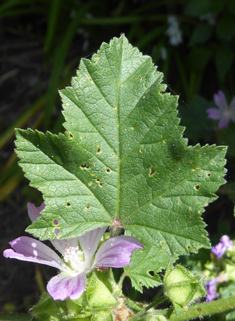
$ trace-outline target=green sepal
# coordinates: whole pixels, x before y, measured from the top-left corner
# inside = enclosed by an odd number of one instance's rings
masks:
[[[171,301],[174,305],[176,309],[180,313],[182,308],[186,309],[188,305],[194,302],[198,299],[206,295],[206,291],[203,282],[203,280],[199,273],[195,272],[191,272],[184,267],[180,265],[176,265],[175,267],[170,267],[168,268],[164,277],[164,286],[166,295]]]
[[[86,294],[88,303],[91,308],[98,309],[106,308],[107,309],[115,306],[118,304],[116,300],[108,288],[99,278],[96,272],[92,274],[87,285],[86,290]]]
[[[42,321],[60,321],[64,320],[62,316],[67,314],[66,310],[66,306],[65,302],[59,301],[54,301],[51,296],[47,293],[43,293],[38,303],[30,309],[31,314],[38,319]]]

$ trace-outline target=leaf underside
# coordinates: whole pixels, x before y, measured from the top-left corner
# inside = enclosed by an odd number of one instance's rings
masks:
[[[137,49],[131,46],[125,36],[111,40],[109,44],[103,43],[100,49],[90,60],[82,59],[76,76],[72,80],[71,85],[60,92],[63,103],[63,109],[65,133],[57,135],[29,130],[16,130],[16,151],[22,168],[31,185],[42,192],[46,205],[43,215],[26,230],[41,239],[51,239],[55,237],[55,227],[60,229],[60,239],[75,236],[100,226],[113,226],[118,222],[145,245],[152,257],[157,256],[155,263],[148,258],[147,249],[145,255],[154,266],[144,266],[145,256],[138,272],[135,264],[125,271],[132,271],[135,283],[134,273],[153,270],[157,272],[166,266],[172,258],[192,252],[197,252],[199,248],[210,246],[201,216],[206,205],[217,198],[214,194],[223,182],[226,147],[220,146],[188,146],[187,140],[182,137],[184,128],[178,125],[180,120],[177,116],[177,97],[165,92],[167,86],[162,83],[162,73],[158,72],[150,57],[142,55]],[[146,281],[144,274],[141,283],[150,286],[158,282],[157,278]],[[56,226],[52,223],[56,219],[60,223]]]

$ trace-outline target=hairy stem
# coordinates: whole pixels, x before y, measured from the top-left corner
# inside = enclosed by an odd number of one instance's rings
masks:
[[[143,315],[150,309],[153,307],[158,305],[167,300],[167,297],[163,296],[159,298],[158,298],[155,300],[150,304],[146,307],[140,311],[131,318],[129,319],[132,321],[132,320],[136,320]]]
[[[217,300],[212,302],[197,304],[190,307],[189,307],[187,311],[181,315],[178,316],[174,314],[171,315],[170,320],[173,321],[179,321],[190,320],[196,318],[214,314],[219,313],[225,312],[230,310],[235,309],[235,296],[229,298]]]

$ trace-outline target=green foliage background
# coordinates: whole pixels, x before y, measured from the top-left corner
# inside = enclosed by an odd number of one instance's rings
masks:
[[[38,192],[28,186],[28,181],[23,178],[22,170],[17,166],[17,159],[13,151],[14,128],[35,128],[45,132],[48,128],[53,133],[63,132],[62,124],[64,120],[61,113],[61,103],[57,88],[63,88],[69,83],[82,57],[90,58],[104,40],[108,42],[113,37],[124,33],[130,42],[144,53],[153,57],[153,61],[164,74],[164,81],[167,85],[167,92],[179,94],[179,113],[181,124],[186,126],[185,137],[190,139],[189,144],[202,143],[229,145],[228,154],[228,179],[231,181],[218,191],[220,198],[207,209],[203,219],[209,224],[208,229],[213,244],[217,243],[222,234],[231,234],[234,229],[233,216],[233,205],[227,195],[234,199],[234,123],[230,124],[227,130],[218,131],[217,123],[207,119],[205,109],[214,106],[212,95],[220,89],[224,91],[229,102],[234,95],[234,17],[235,13],[234,2],[229,0],[151,1],[146,2],[138,1],[104,1],[102,7],[99,1],[89,1],[85,3],[78,1],[46,0],[7,0],[0,3],[0,16],[2,28],[0,53],[2,57],[0,87],[2,106],[0,113],[0,123],[1,129],[0,142],[1,154],[0,197],[3,216],[2,223],[3,246],[8,247],[7,242],[21,233],[30,222],[26,219],[26,203],[30,201],[40,205],[42,199]],[[24,296],[17,287],[14,292],[15,300],[13,306],[8,304],[11,299],[7,294],[12,285],[2,286],[3,295],[1,301],[2,310],[15,309],[19,311],[27,311],[29,306],[37,300],[38,295],[33,288],[26,289]],[[166,18],[170,15],[174,15],[178,18],[183,40],[178,46],[172,46],[169,42],[169,38],[165,32],[169,26]],[[30,273],[23,268],[18,279],[19,284],[33,285],[34,281],[26,281],[30,274],[34,276],[33,266]],[[212,22],[203,17],[209,13],[213,16]],[[37,81],[30,83],[36,75]],[[14,266],[19,266],[14,261]]]

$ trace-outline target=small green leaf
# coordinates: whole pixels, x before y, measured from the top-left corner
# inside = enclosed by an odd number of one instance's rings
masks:
[[[235,35],[235,23],[234,18],[235,17],[226,15],[220,20],[216,29],[217,36],[222,40],[226,40],[228,41],[232,39]]]
[[[193,16],[200,16],[208,13],[209,11],[210,13],[211,5],[211,1],[209,0],[189,0],[191,1],[187,1],[187,3],[185,7],[185,14]]]
[[[220,79],[223,81],[227,73],[231,68],[234,59],[234,55],[233,52],[229,47],[225,46],[221,47],[221,49],[220,47],[215,56],[215,61],[218,74]]]
[[[209,102],[201,96],[194,96],[187,104],[183,104],[179,106],[179,112],[182,119],[182,124],[186,126],[185,135],[193,142],[198,142],[202,138],[206,138],[207,141],[210,141],[211,131],[208,131],[208,126],[209,128],[210,121],[207,116],[206,110],[209,108],[215,107],[214,103]]]
[[[146,246],[144,250],[136,250],[132,255],[131,261],[131,265],[125,267],[125,273],[131,278],[132,286],[138,291],[142,292],[142,287],[144,286],[148,288],[151,287],[156,287],[162,284],[161,278],[156,274],[166,267],[169,261],[170,256],[166,252],[164,249],[160,249],[154,246]]]
[[[192,47],[192,49],[189,55],[188,56],[188,63],[187,63],[190,69],[191,70],[197,73],[202,72],[204,72],[205,68],[208,63],[210,59],[212,54],[210,50],[208,48],[196,47]]]
[[[190,39],[189,45],[191,46],[199,44],[203,44],[204,43],[211,37],[212,31],[212,26],[208,24],[204,23],[201,23],[196,26]]]

